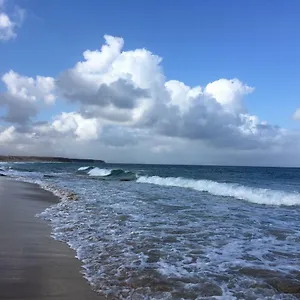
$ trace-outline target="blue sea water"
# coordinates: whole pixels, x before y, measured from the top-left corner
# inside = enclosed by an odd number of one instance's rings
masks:
[[[75,163],[0,163],[0,168],[5,169],[5,173],[17,179],[37,183],[61,197],[61,202],[49,208],[38,217],[51,221],[53,238],[66,242],[77,252],[77,256],[84,264],[84,275],[94,289],[112,299],[299,299],[300,295],[300,168],[266,168],[244,167],[98,164],[93,166]],[[78,200],[70,200],[70,192],[76,193]]]

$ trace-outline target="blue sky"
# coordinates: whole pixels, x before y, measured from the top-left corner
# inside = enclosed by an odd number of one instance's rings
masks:
[[[125,49],[139,48],[144,47],[160,55],[163,59],[164,72],[169,79],[178,79],[190,85],[202,85],[219,78],[238,78],[256,88],[255,92],[246,99],[248,110],[273,123],[292,128],[299,125],[291,119],[291,115],[300,102],[299,98],[300,64],[300,38],[298,28],[300,28],[300,2],[295,0],[287,1],[197,1],[157,1],[104,1],[90,0],[89,2],[68,0],[60,1],[19,0],[14,2],[27,10],[27,18],[19,32],[17,40],[0,45],[1,73],[13,69],[21,73],[33,76],[38,73],[54,76],[63,70],[70,67],[81,58],[82,51],[99,48],[104,34],[122,36],[125,40]]]
[[[13,12],[18,6],[25,11],[25,18],[16,30],[17,37],[0,43],[0,55],[1,59],[0,70],[1,75],[13,70],[23,76],[34,77],[38,75],[56,78],[82,60],[82,54],[86,49],[94,50],[99,49],[104,43],[103,35],[107,34],[124,39],[124,51],[145,48],[163,59],[161,64],[166,80],[177,80],[191,87],[200,85],[204,87],[209,83],[224,78],[228,79],[237,78],[244,83],[256,89],[244,97],[243,101],[249,114],[255,115],[273,125],[298,131],[300,122],[293,120],[292,115],[300,105],[299,95],[300,83],[300,37],[298,28],[300,28],[300,2],[296,0],[284,1],[240,1],[236,0],[226,1],[217,0],[203,1],[198,0],[182,1],[131,1],[63,0],[44,1],[36,0],[7,0],[5,4],[5,12],[13,17]],[[69,112],[79,108],[78,102],[65,102],[60,100],[49,109],[40,111],[37,120],[49,121],[62,111]],[[6,89],[3,83],[2,90]]]

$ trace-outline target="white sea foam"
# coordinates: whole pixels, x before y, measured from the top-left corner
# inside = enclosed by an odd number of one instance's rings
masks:
[[[209,180],[199,180],[180,178],[170,177],[162,178],[164,177],[154,176],[149,177],[145,176],[142,176],[138,178],[137,182],[154,184],[163,186],[167,186],[188,188],[203,192],[207,192],[213,195],[229,197],[233,197],[237,199],[245,200],[253,203],[271,205],[285,205],[287,206],[300,205],[300,194],[295,192],[294,193],[277,190],[266,189],[262,188],[257,188],[249,187],[237,184],[227,183],[221,183]]]
[[[95,168],[94,168],[87,173],[91,176],[105,176],[110,174],[111,172],[111,170],[107,169],[101,169],[97,167]]]
[[[28,183],[37,184],[41,188],[52,193],[55,196],[59,198],[63,201],[63,200],[67,200],[71,199],[72,196],[74,198],[72,199],[77,199],[77,195],[70,189],[65,189],[61,188],[54,184],[48,184],[44,182],[44,181],[40,179],[36,179],[28,177],[17,175],[12,175],[14,176],[10,176],[10,178],[14,178],[15,180],[24,182]]]
[[[86,167],[82,167],[78,168],[78,171],[84,171],[90,168],[90,166],[84,166]]]

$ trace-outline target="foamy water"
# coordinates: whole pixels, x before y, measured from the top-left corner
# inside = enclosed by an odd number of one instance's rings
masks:
[[[16,177],[36,182],[59,195],[66,200],[47,209],[41,216],[52,223],[54,237],[67,243],[77,251],[77,256],[84,262],[84,275],[96,290],[112,299],[297,299],[298,295],[284,292],[284,288],[299,284],[300,231],[299,170],[207,167],[203,169],[195,167],[161,166],[97,166],[93,169],[74,164],[50,165],[36,164],[35,168],[24,164],[23,170],[10,169],[7,173]],[[118,177],[121,169],[135,173],[138,179],[124,182],[110,176],[116,168]],[[74,191],[79,197],[78,201],[68,201],[67,192]],[[107,176],[110,180],[98,180]],[[45,174],[54,176],[45,178]]]
[[[96,167],[94,168],[89,171],[88,172],[89,175],[92,176],[105,176],[110,174],[111,172],[111,170],[105,169],[101,169]]]
[[[157,176],[145,177],[147,176],[141,176],[136,182],[154,184],[164,186],[180,187],[185,188],[190,188],[202,192],[207,192],[212,195],[228,197],[232,197],[238,199],[245,200],[251,202],[260,204],[273,205],[286,205],[290,206],[295,205],[300,205],[300,193],[296,192],[292,193],[262,188],[253,188],[236,184],[225,183],[221,183],[209,180],[194,180],[190,179],[167,177],[169,178],[164,178]]]

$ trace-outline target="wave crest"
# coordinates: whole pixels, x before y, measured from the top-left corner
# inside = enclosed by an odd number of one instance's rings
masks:
[[[287,206],[300,205],[300,194],[295,192],[294,193],[277,190],[266,189],[262,188],[257,188],[249,187],[237,184],[227,183],[221,183],[209,180],[199,180],[187,179],[179,177],[167,177],[165,178],[157,176],[153,176],[149,177],[145,176],[142,176],[137,179],[137,182],[142,183],[156,184],[156,185],[188,188],[203,192],[207,192],[213,195],[227,197],[231,197],[242,200],[246,200],[246,201],[259,204],[274,205],[285,205]]]
[[[92,166],[86,166],[78,168],[77,172],[78,171],[85,171],[95,168]]]
[[[97,167],[94,167],[88,166],[86,167],[82,167],[77,170],[77,173],[81,174],[85,174],[91,177],[103,180],[109,180],[128,181],[132,181],[137,179],[137,175],[133,172],[127,171],[120,169],[111,169],[113,170],[107,169],[101,169]]]
[[[116,170],[112,170],[110,174],[106,176],[105,177],[104,175],[105,179],[110,179],[122,181],[132,181],[137,179],[137,177],[135,173],[134,172],[126,171],[125,171],[121,169],[114,169]]]
[[[107,169],[101,169],[97,167],[91,169],[86,173],[90,176],[98,177],[99,176],[106,176],[110,174],[111,174],[111,170]]]

